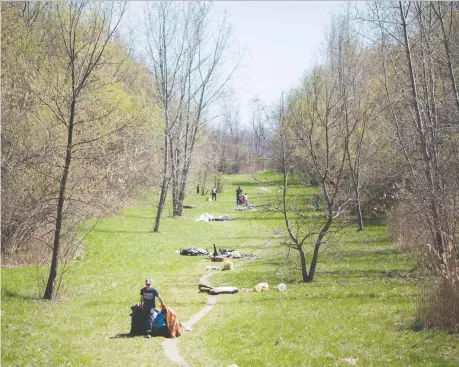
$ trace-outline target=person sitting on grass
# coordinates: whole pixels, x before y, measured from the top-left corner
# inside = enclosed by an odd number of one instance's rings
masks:
[[[161,304],[161,308],[165,307],[164,306],[164,302],[157,289],[152,287],[151,284],[152,284],[151,279],[145,279],[145,287],[140,290],[140,306],[144,311],[147,320],[146,324],[146,328],[145,333],[146,331],[147,336],[151,336],[152,331],[153,327],[153,322],[156,316],[155,305],[155,297],[157,297]]]
[[[241,199],[241,204],[242,206],[246,206],[247,204],[247,195],[244,193],[243,192]]]

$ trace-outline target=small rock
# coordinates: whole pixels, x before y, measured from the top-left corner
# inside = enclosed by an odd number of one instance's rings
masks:
[[[277,287],[276,285],[276,289],[279,291],[286,291],[287,289],[286,285],[284,283],[280,283]]]
[[[269,290],[269,286],[267,282],[261,282],[263,283],[259,283],[254,287],[255,291],[260,292],[264,291],[268,291]]]

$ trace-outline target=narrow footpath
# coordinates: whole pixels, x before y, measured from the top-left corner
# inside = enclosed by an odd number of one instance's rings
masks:
[[[164,351],[167,357],[176,365],[186,367],[190,367],[190,364],[188,364],[180,353],[178,347],[178,339],[176,338],[169,339],[165,338],[163,343]],[[208,295],[207,301],[204,307],[200,311],[195,314],[187,321],[183,323],[184,327],[192,329],[193,325],[199,321],[216,305],[217,301],[218,295]],[[206,284],[210,286],[208,279],[209,278],[218,272],[213,272],[207,274],[200,278],[200,284]],[[266,245],[255,251],[254,254],[258,256],[263,249],[271,247],[271,242]],[[235,267],[239,267],[244,263],[240,262],[239,264],[235,265]],[[245,260],[248,261],[254,261],[252,260]]]

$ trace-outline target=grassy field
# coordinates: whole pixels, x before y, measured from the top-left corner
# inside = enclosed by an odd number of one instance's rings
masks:
[[[350,228],[345,230],[336,242],[326,246],[321,253],[315,281],[309,284],[298,283],[299,276],[285,270],[284,248],[280,247],[282,223],[275,215],[267,215],[260,211],[235,212],[235,191],[238,183],[246,190],[252,203],[261,203],[275,193],[276,187],[264,184],[270,191],[260,189],[260,184],[243,175],[228,177],[228,183],[215,202],[207,202],[205,197],[193,194],[185,202],[196,205],[197,209],[186,209],[184,217],[179,219],[165,217],[162,221],[159,234],[152,233],[155,208],[148,198],[125,210],[119,216],[103,219],[86,239],[84,256],[68,269],[59,303],[42,301],[36,285],[36,267],[2,269],[2,357],[2,366],[168,366],[172,364],[164,355],[161,338],[128,337],[130,326],[130,306],[138,302],[140,289],[145,278],[151,277],[168,305],[177,311],[180,321],[186,321],[204,306],[208,296],[198,292],[197,285],[209,262],[204,258],[179,256],[174,252],[180,248],[201,247],[211,250],[214,243],[219,247],[250,253],[269,243],[256,260],[235,260],[236,268],[230,272],[220,272],[211,278],[212,285],[228,285],[247,288],[266,280],[272,288],[280,282],[287,283],[287,292],[242,293],[219,296],[217,305],[189,332],[178,338],[179,348],[186,361],[195,366],[227,366],[234,363],[240,366],[349,366],[343,358],[353,358],[358,366],[459,366],[459,337],[429,328],[414,332],[411,327],[419,284],[412,260],[388,241],[386,227],[379,225],[369,225],[361,234]],[[207,212],[214,215],[230,215],[236,220],[225,222],[195,222],[196,217]]]

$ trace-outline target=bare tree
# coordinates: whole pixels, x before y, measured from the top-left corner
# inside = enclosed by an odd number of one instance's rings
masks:
[[[101,87],[96,80],[91,78],[107,62],[104,58],[108,43],[114,36],[126,7],[125,4],[78,2],[72,2],[65,3],[56,3],[53,7],[57,22],[57,27],[54,34],[58,47],[53,58],[56,62],[54,73],[45,74],[37,67],[36,72],[46,82],[48,94],[52,89],[51,97],[42,90],[35,90],[35,95],[59,124],[65,127],[66,133],[61,138],[65,139],[65,152],[62,164],[59,168],[60,172],[58,196],[56,200],[56,208],[51,267],[44,295],[44,299],[52,299],[59,263],[61,239],[63,234],[63,225],[67,201],[72,199],[66,196],[68,180],[71,170],[72,162],[82,145],[90,143],[108,134],[98,132],[90,138],[74,139],[81,134],[82,128],[89,122],[102,119],[104,113],[92,113],[85,109],[85,102],[94,88]]]
[[[446,188],[441,165],[443,161],[441,143],[445,136],[442,132],[442,125],[455,125],[441,117],[452,116],[449,112],[443,113],[437,91],[437,77],[438,65],[435,61],[434,52],[438,47],[433,36],[437,33],[434,19],[430,4],[406,3],[400,2],[396,4],[381,5],[376,2],[372,9],[373,21],[380,31],[380,37],[386,93],[399,144],[409,167],[412,188],[419,200],[418,202],[423,208],[422,212],[430,231],[435,248],[441,253],[446,253],[448,246],[449,226],[445,221],[448,210],[448,192]],[[412,46],[414,39],[416,43],[416,49]],[[394,100],[403,101],[403,106],[399,103]],[[407,107],[408,114],[402,108]],[[454,86],[451,90],[454,96]],[[394,89],[395,84],[399,90]]]
[[[158,99],[162,105],[164,124],[163,133],[164,137],[163,168],[161,189],[154,231],[157,233],[170,182],[172,186],[172,203],[174,216],[181,216],[182,212],[189,172],[193,160],[196,144],[200,131],[206,121],[206,113],[211,105],[221,94],[225,85],[235,71],[237,64],[225,70],[224,67],[230,60],[228,53],[231,32],[225,17],[215,28],[211,29],[211,6],[207,4],[189,3],[160,2],[148,5],[147,36],[147,48],[152,71],[157,84]]]
[[[346,170],[347,144],[349,144],[349,136],[342,136],[336,77],[322,68],[316,68],[306,80],[303,87],[290,94],[287,104],[282,98],[277,111],[272,118],[274,139],[266,139],[271,149],[271,158],[277,162],[282,178],[282,183],[279,187],[281,195],[278,204],[269,208],[282,213],[288,237],[285,245],[299,253],[302,278],[303,282],[312,282],[315,276],[320,248],[336,229],[331,228],[333,221],[342,214],[350,193],[346,179]],[[306,204],[307,196],[289,195],[292,166],[297,162],[294,155],[300,155],[311,164],[310,171],[318,178],[324,203],[324,211],[318,214],[311,206]],[[307,257],[309,250],[311,254],[309,265]],[[317,217],[315,221],[310,220],[311,216]],[[268,132],[264,132],[264,137],[268,136]]]
[[[404,159],[405,182],[404,193],[399,205],[409,208],[396,218],[404,223],[417,223],[418,227],[410,240],[416,251],[429,260],[426,269],[438,277],[429,297],[421,302],[420,309],[429,324],[444,325],[456,325],[459,312],[457,304],[457,226],[459,219],[456,202],[459,185],[459,172],[457,164],[457,150],[452,142],[457,138],[457,58],[458,52],[456,39],[458,24],[451,13],[458,6],[453,3],[398,2],[394,3],[377,2],[368,5],[369,11],[368,21],[375,29],[374,41],[381,51],[381,66],[382,84],[387,102],[387,118],[393,125],[396,147]],[[427,243],[432,250],[428,251]]]

